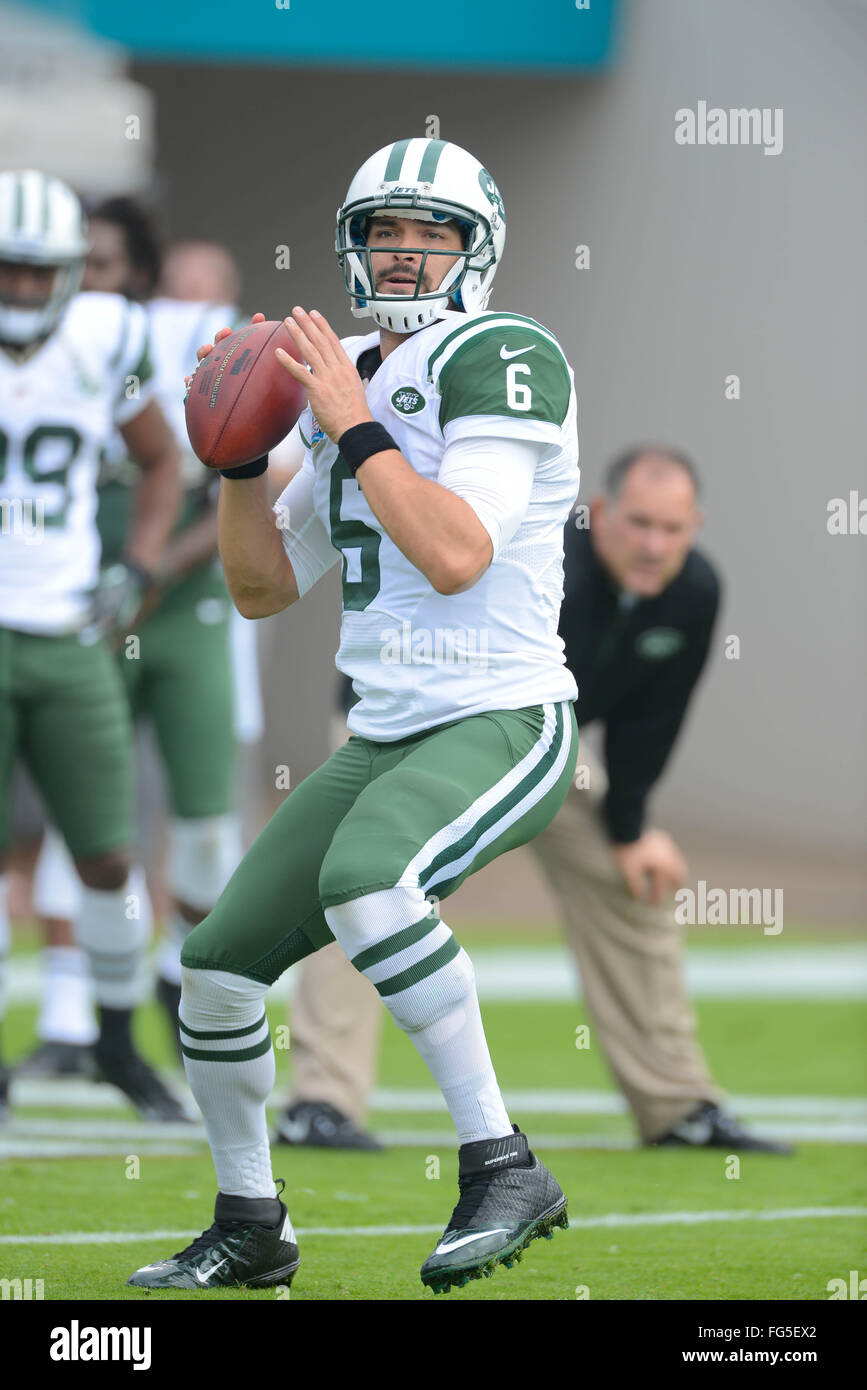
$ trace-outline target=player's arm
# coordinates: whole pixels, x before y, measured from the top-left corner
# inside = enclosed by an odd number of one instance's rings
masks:
[[[494,552],[490,535],[468,502],[446,487],[420,477],[397,449],[388,449],[369,457],[358,472],[358,481],[373,512],[397,547],[441,594],[454,594],[472,586],[489,566]],[[312,377],[290,355],[279,350],[276,354],[287,370],[305,386],[314,415],[321,427],[335,443],[353,426],[372,421],[361,379],[338,339],[321,315],[309,315],[297,307],[286,324],[313,373]]]
[[[177,517],[181,502],[180,451],[159,404],[152,398],[137,415],[119,427],[130,457],[141,468],[141,477],[134,496],[133,523],[125,551],[131,562],[152,575],[156,570]]]
[[[219,549],[228,588],[237,609],[245,618],[262,618],[281,611],[297,600],[300,595],[292,564],[285,548],[269,496],[266,472],[254,477],[234,480],[224,478],[221,484],[218,511]]]

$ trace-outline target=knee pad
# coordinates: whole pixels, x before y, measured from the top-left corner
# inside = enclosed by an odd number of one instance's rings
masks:
[[[40,917],[75,920],[79,913],[82,887],[71,856],[59,831],[52,825],[47,825],[34,871],[32,896],[34,910]]]
[[[179,1015],[181,1020],[187,1027],[207,1031],[224,1032],[256,1023],[262,1018],[267,985],[230,972],[183,967],[181,973],[182,994]]]
[[[233,814],[201,818],[174,818],[170,821],[167,872],[167,884],[175,899],[207,912],[214,906],[242,857],[243,851],[239,818]]]

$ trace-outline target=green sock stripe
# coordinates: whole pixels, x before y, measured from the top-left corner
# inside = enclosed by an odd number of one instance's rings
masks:
[[[450,936],[448,941],[428,956],[396,975],[374,984],[382,997],[400,992],[418,983],[432,974],[450,961],[458,954],[460,947],[454,936]]]
[[[400,176],[400,171],[410,142],[409,138],[395,142],[390,153],[383,178],[385,182],[398,180]]]
[[[270,1033],[263,1039],[249,1048],[231,1051],[214,1052],[190,1048],[181,1041],[181,1048],[185,1057],[195,1060],[212,1062],[229,1063],[242,1062],[255,1059],[263,1055],[270,1050],[272,1044]]]
[[[562,746],[565,729],[562,703],[556,706],[556,724],[550,747],[529,773],[501,800],[497,803],[470,828],[461,839],[443,849],[425,870],[420,880],[423,889],[439,871],[453,861],[461,859],[477,842],[486,831],[493,826],[540,784],[556,761]],[[441,879],[437,885],[437,893],[441,895],[445,884]]]
[[[418,942],[435,929],[439,922],[435,914],[429,914],[427,917],[362,952],[351,960],[352,965],[361,972]]]
[[[259,1030],[266,1021],[266,1015],[264,1011],[262,1017],[254,1024],[233,1030],[223,1031],[207,1031],[195,1030],[188,1027],[179,1019],[179,1026],[183,1033],[192,1038],[215,1041],[232,1039],[247,1036]]]

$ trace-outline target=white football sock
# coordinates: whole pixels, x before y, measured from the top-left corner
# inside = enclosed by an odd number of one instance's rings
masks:
[[[420,888],[398,886],[327,908],[324,914],[333,934],[350,960],[377,988],[397,1025],[408,1034],[441,1090],[455,1124],[460,1144],[512,1135],[512,1127],[501,1096],[486,1041],[475,986],[474,970],[467,953],[458,947],[448,926],[434,915]]]
[[[41,956],[43,968],[42,1003],[37,1025],[37,1035],[41,1040],[88,1046],[97,1040],[98,1032],[92,1006],[92,989],[87,955],[75,946],[46,947]]]
[[[144,967],[145,952],[152,933],[152,911],[143,869],[134,865],[125,885],[117,890],[105,891],[82,887],[80,911],[75,926],[76,939],[88,957],[95,1001],[100,1005],[112,1009],[132,1009],[144,996],[148,984]]]
[[[204,1119],[221,1193],[245,1197],[273,1197],[277,1195],[272,1174],[265,1105],[275,1082],[275,1061],[264,1004],[267,986],[230,972],[183,969],[179,1024],[186,1076]]]

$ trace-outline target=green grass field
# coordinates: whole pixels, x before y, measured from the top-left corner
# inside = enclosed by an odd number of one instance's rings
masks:
[[[520,1265],[448,1295],[459,1300],[547,1299],[642,1300],[828,1299],[827,1281],[867,1269],[867,1177],[861,1140],[865,1126],[865,1009],[857,999],[704,999],[697,1001],[701,1035],[714,1075],[750,1112],[743,1117],[758,1129],[801,1134],[794,1158],[742,1155],[736,1178],[722,1151],[637,1150],[597,1048],[575,1049],[576,1026],[585,1021],[580,1005],[565,1002],[483,1003],[492,1051],[511,1112],[557,1176],[569,1197],[571,1229],[531,1246]],[[44,1280],[44,1299],[274,1299],[274,1290],[142,1293],[123,1284],[132,1269],[176,1251],[211,1222],[215,1180],[207,1148],[197,1133],[181,1136],[144,1123],[127,1106],[36,1104],[30,1096],[0,1138],[0,1277]],[[417,1274],[456,1201],[456,1152],[438,1095],[409,1042],[385,1020],[379,1099],[370,1127],[389,1136],[391,1147],[383,1155],[276,1149],[274,1172],[285,1179],[292,1218],[301,1235],[302,1267],[291,1289],[291,1299],[430,1299]],[[13,1061],[32,1044],[35,1008],[13,1001],[5,1031],[6,1059]],[[171,1055],[162,1019],[151,1005],[140,1013],[140,1042],[154,1060],[169,1066]],[[278,1052],[278,1100],[286,1083],[291,1052]],[[526,934],[508,939],[512,948],[546,939]],[[286,1021],[279,1000],[270,1011],[273,1026]],[[828,937],[804,934],[798,943],[828,944]]]

